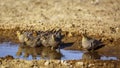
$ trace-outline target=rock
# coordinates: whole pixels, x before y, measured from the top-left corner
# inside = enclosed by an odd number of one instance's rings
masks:
[[[58,60],[54,63],[59,64],[60,64],[60,60]]]
[[[118,28],[115,29],[118,34],[120,32],[120,28],[116,27]]]
[[[73,35],[70,31],[67,36],[70,37],[74,36]]]
[[[50,64],[50,63],[51,62],[47,61],[43,64],[46,66]]]
[[[67,28],[71,28],[75,27],[75,24],[66,24],[65,27]]]
[[[82,62],[78,62],[75,64],[83,66],[84,63]]]
[[[40,68],[37,66],[33,66],[33,68]]]
[[[69,65],[68,64],[66,61],[62,60],[61,59],[61,64],[65,65]]]
[[[70,68],[73,68],[73,65],[69,65]]]
[[[89,64],[88,67],[91,67],[95,65],[96,64]]]

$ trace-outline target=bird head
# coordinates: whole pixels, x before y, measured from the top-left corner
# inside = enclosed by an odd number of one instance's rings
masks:
[[[16,31],[17,36],[18,35],[19,35],[23,34],[19,31]]]
[[[88,36],[87,38],[86,34],[82,34],[82,41],[84,41],[88,40]]]
[[[25,37],[25,41],[28,41],[30,39],[27,37]]]

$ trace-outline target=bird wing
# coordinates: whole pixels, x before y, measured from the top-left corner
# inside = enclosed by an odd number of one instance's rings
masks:
[[[104,45],[103,44],[103,43],[97,40],[93,40],[92,44],[93,48],[94,49],[98,48]]]

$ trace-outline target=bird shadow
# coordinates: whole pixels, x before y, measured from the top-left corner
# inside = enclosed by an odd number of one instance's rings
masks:
[[[96,51],[92,52],[87,52],[83,53],[82,58],[83,59],[89,60],[92,59],[92,60],[95,59],[100,59],[101,55],[97,52]]]
[[[97,50],[104,47],[105,45],[103,43],[103,45],[96,47],[95,50]]]
[[[72,46],[74,43],[75,42],[71,42],[69,43],[61,43],[60,48],[60,49],[64,49],[64,48]]]

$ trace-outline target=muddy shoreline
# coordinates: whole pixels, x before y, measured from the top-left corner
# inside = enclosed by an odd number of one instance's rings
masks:
[[[120,61],[118,60],[91,60],[93,59],[89,60],[83,60],[85,59],[77,60],[63,60],[65,61],[61,60],[41,60],[43,59],[39,60],[29,60],[31,61],[19,59],[13,59],[15,58],[11,56],[7,56],[5,57],[1,57],[0,60],[1,65],[0,66],[3,67],[10,67],[14,68],[16,67],[21,68],[25,63],[25,66],[23,66],[28,68],[31,67],[36,67],[41,68],[39,67],[48,68],[48,67],[52,68],[56,67],[56,63],[57,64],[59,68],[63,67],[65,68],[72,67],[70,68],[79,67],[84,67],[82,68],[87,67],[91,68],[94,67],[107,67],[112,68],[116,67],[115,68],[119,67]],[[120,54],[119,51],[120,49],[118,47],[120,46],[118,41],[116,41],[113,39],[106,38],[106,40],[101,40],[106,44],[105,47],[102,48],[98,50],[99,54],[105,55],[104,54],[107,56],[116,56],[119,60],[120,56],[119,58]],[[72,34],[68,32],[64,32],[62,33],[66,35],[65,36],[63,40],[61,40],[65,43],[72,43],[74,44],[70,44],[72,45],[64,48],[64,49],[71,50],[82,50],[81,45],[81,34],[72,33]],[[19,42],[16,36],[16,31],[21,30],[17,28],[15,29],[0,29],[0,39],[1,43],[4,42],[10,42],[19,44]],[[91,36],[97,39],[105,38],[106,37],[100,36]],[[21,65],[16,65],[16,64],[20,64]],[[111,51],[113,52],[108,52]],[[8,63],[11,62],[13,63]]]
[[[48,61],[44,60],[34,60],[30,61],[26,60],[25,62],[25,60],[13,59],[8,59],[6,60],[0,59],[0,65],[1,63],[0,67],[2,68],[6,67],[13,68],[17,68],[15,67],[19,68],[23,67],[30,68],[35,68],[33,67],[38,68],[42,68],[40,67],[45,68],[56,68],[54,67],[63,68],[87,68],[85,67],[91,68],[95,67],[96,68],[104,68],[102,67],[107,68],[119,68],[120,64],[120,61],[116,61],[110,60],[112,61],[106,61],[92,60],[71,60],[73,61],[69,60],[71,61],[56,60],[46,60]]]

